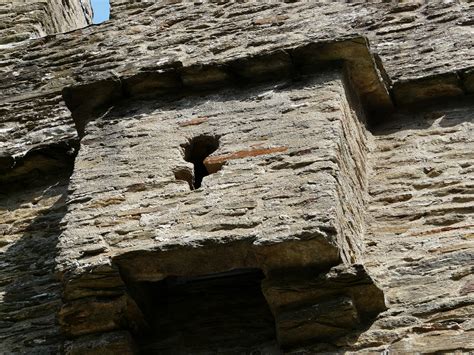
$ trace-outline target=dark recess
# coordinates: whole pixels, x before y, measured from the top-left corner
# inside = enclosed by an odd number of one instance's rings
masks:
[[[128,283],[127,288],[145,316],[149,329],[139,331],[134,337],[142,354],[175,354],[178,348],[178,353],[215,353],[244,354],[259,349],[263,346],[277,347],[274,318],[261,291],[261,281],[264,276],[260,270],[252,269],[245,269],[228,272],[194,277],[170,277],[158,282],[148,282]]]
[[[204,163],[205,158],[211,154],[218,149],[219,145],[219,137],[215,136],[202,135],[193,138],[186,144],[182,146],[184,150],[184,159],[189,162],[193,163],[194,167],[194,178],[190,185],[191,189],[197,189],[201,187],[202,181],[204,177],[210,175]]]

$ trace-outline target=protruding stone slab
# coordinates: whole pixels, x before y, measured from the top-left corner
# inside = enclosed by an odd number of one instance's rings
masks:
[[[340,68],[301,77],[296,81],[291,80],[226,91],[202,97],[191,97],[153,102],[128,102],[87,125],[71,182],[71,190],[58,259],[64,279],[66,302],[61,312],[61,323],[67,334],[74,337],[123,329],[138,329],[143,318],[132,301],[134,285],[159,282],[170,277],[192,278],[250,268],[262,270],[269,282],[278,282],[279,278],[292,273],[314,275],[342,263],[347,264],[359,260],[362,249],[366,145],[361,114],[351,106],[355,101],[344,73]],[[317,318],[333,312],[358,321],[363,315],[356,293],[335,291],[329,296],[342,297],[335,305],[316,312],[315,304],[329,301],[324,294],[316,295],[332,282],[323,279],[307,285],[304,279],[300,288],[311,287],[319,289],[300,293],[309,298],[311,308],[296,300],[290,305],[299,311],[292,316],[284,312],[275,293],[269,292],[267,300],[276,317],[282,346],[290,346],[299,339],[316,340],[308,335],[316,329]],[[200,158],[208,174],[198,189],[176,172],[197,173],[190,170],[191,146],[212,141],[212,148]],[[292,334],[294,319],[308,316],[314,320],[301,335]]]
[[[442,98],[446,98],[460,96],[464,95],[464,92],[461,79],[457,73],[448,73],[439,75],[431,77],[427,77],[406,82],[397,82],[393,88],[394,97],[397,105],[409,105],[420,102]]]
[[[262,284],[262,290],[275,316],[276,327],[280,344],[285,347],[317,341],[331,342],[340,337],[356,332],[372,322],[378,314],[386,309],[384,294],[367,273],[362,265],[353,265],[349,267],[340,265],[313,277],[310,270],[300,270],[296,272],[288,272],[279,277],[265,279]]]
[[[354,331],[357,327],[359,323],[357,312],[352,300],[348,297],[339,296],[313,304],[290,309],[277,314],[275,321],[280,345],[286,348],[297,345],[301,346],[312,342],[321,341],[328,343],[336,339]]]

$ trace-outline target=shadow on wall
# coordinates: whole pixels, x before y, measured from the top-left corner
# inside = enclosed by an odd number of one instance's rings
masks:
[[[472,97],[439,100],[437,103],[433,102],[428,106],[424,106],[420,109],[415,108],[397,113],[391,119],[372,128],[371,131],[375,136],[383,136],[406,131],[417,131],[430,129],[453,127],[457,126],[464,123],[473,122],[472,107]]]
[[[0,292],[3,296],[0,312],[0,336],[3,351],[7,353],[60,353],[62,346],[62,336],[57,320],[57,314],[61,305],[61,285],[55,274],[58,238],[60,234],[60,223],[66,212],[66,199],[69,179],[73,168],[73,159],[67,159],[68,164],[59,171],[55,171],[48,175],[43,172],[31,182],[19,181],[5,183],[9,190],[0,192],[0,246],[6,249],[0,255]]]

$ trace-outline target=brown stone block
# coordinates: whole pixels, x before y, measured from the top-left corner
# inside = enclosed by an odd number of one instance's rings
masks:
[[[140,98],[154,97],[172,91],[174,91],[182,86],[182,84],[178,74],[174,71],[169,71],[165,72],[142,72],[124,80],[124,88],[125,94],[133,97]]]
[[[353,330],[355,330],[359,323],[357,311],[352,300],[348,297],[340,296],[320,303],[307,305],[294,309],[287,310],[275,316],[278,341],[282,347],[290,347],[297,344],[305,344],[315,341],[322,341],[326,342],[342,336]]]
[[[268,17],[253,19],[253,23],[258,26],[267,25],[280,25],[284,23],[289,17],[285,15],[278,15],[276,16]]]
[[[113,297],[122,295],[124,290],[124,285],[117,270],[104,267],[102,269],[98,268],[92,272],[85,273],[78,277],[72,278],[66,281],[63,286],[63,296],[65,300],[70,301],[82,298],[91,297]]]
[[[460,96],[464,94],[459,76],[455,73],[448,73],[434,76],[406,82],[401,81],[395,83],[392,90],[397,105],[409,105],[417,102],[431,100],[441,98]]]
[[[298,69],[304,72],[315,72],[328,65],[328,63],[334,63],[346,68],[350,80],[355,90],[360,97],[363,105],[368,109],[369,113],[374,112],[387,112],[392,111],[393,107],[383,73],[378,67],[377,61],[371,52],[366,38],[359,36],[355,36],[351,38],[328,42],[313,43],[296,48],[291,52],[294,62]]]
[[[85,298],[64,304],[59,313],[59,321],[62,328],[66,335],[75,337],[88,334],[104,332],[119,329],[125,322],[124,315],[127,305],[126,296],[106,299],[90,298]]]
[[[292,72],[292,63],[290,55],[284,51],[274,51],[276,52],[267,53],[251,57],[239,59],[232,62],[226,63],[232,72],[236,74],[237,76],[250,81],[258,81],[280,78],[287,76]]]
[[[220,65],[194,65],[196,66],[185,67],[180,70],[181,78],[184,86],[189,87],[213,87],[224,84],[229,82],[230,78],[231,78],[225,67]]]
[[[208,121],[208,117],[198,117],[193,119],[181,122],[179,124],[180,127],[185,127],[190,126],[199,125]]]
[[[328,271],[315,276],[310,273],[294,272],[288,272],[279,277],[265,279],[262,283],[262,290],[274,313],[277,314],[289,307],[296,307],[299,305],[312,304],[330,299],[335,296],[340,295],[344,295],[350,297],[353,301],[359,315],[362,320],[369,320],[386,309],[384,295],[380,288],[377,286],[361,265],[345,266],[341,264],[332,268]]]

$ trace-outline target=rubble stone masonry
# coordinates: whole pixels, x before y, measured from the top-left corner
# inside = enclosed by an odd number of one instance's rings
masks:
[[[126,354],[131,353],[313,354],[318,353],[469,353],[474,351],[474,247],[474,80],[473,5],[472,1],[330,2],[304,1],[111,1],[111,20],[91,26],[92,8],[87,0],[27,1],[0,1],[0,353]]]

